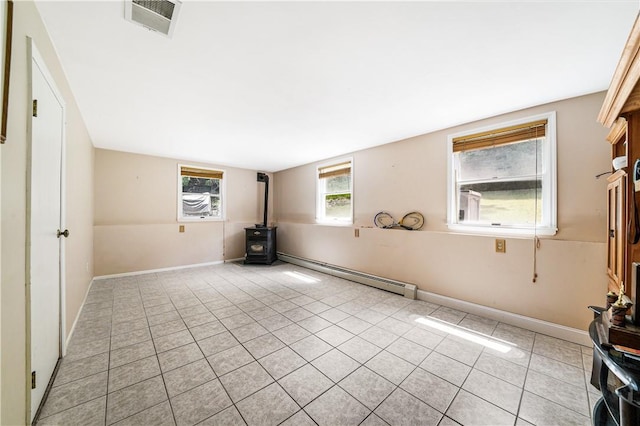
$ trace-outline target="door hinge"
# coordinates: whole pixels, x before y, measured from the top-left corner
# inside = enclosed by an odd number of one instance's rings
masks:
[[[31,374],[31,389],[35,389],[36,387],[36,371],[33,371]]]
[[[38,108],[37,107],[38,103],[37,99],[34,99],[33,102],[32,109],[32,113],[33,117],[37,117]]]

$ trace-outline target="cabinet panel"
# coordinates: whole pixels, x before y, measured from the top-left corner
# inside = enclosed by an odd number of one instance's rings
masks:
[[[607,251],[608,255],[607,264],[607,270],[609,277],[609,290],[619,292],[620,284],[624,279],[625,275],[626,219],[626,182],[627,176],[624,171],[620,170],[608,178],[608,213],[607,218],[608,228]]]

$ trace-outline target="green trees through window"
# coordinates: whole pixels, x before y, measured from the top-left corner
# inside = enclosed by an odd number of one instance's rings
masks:
[[[351,161],[344,161],[339,163],[318,168],[317,201],[317,220],[321,222],[338,223],[351,223],[353,214],[352,193],[352,165]]]

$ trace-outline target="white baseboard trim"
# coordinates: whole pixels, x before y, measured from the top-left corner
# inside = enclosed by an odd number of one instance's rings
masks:
[[[224,263],[231,263],[240,261],[244,261],[245,259],[244,257],[240,257],[242,258],[228,259],[224,260]]]
[[[88,286],[78,312],[75,318],[72,326],[67,336],[62,349],[62,356],[64,357],[66,354],[68,346],[72,338],[76,326],[86,302],[88,296],[94,282],[94,279],[92,279]]]
[[[586,346],[593,346],[587,331],[573,328],[525,316],[448,297],[432,293],[422,290],[418,290],[417,299],[444,306],[487,318],[550,336]]]
[[[210,262],[195,264],[185,265],[163,268],[147,270],[129,272],[123,273],[113,274],[98,276],[94,277],[94,280],[98,280],[105,279],[122,277],[142,275],[150,273],[163,272],[193,268],[223,264],[225,261],[213,261],[215,262]]]

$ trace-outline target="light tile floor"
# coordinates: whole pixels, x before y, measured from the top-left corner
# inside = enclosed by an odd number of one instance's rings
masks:
[[[231,264],[94,281],[66,354],[37,424],[92,425],[279,425],[476,425],[590,425],[590,411],[599,394],[589,383],[592,349],[423,301],[413,301],[393,294],[278,261],[274,266],[247,266]]]

